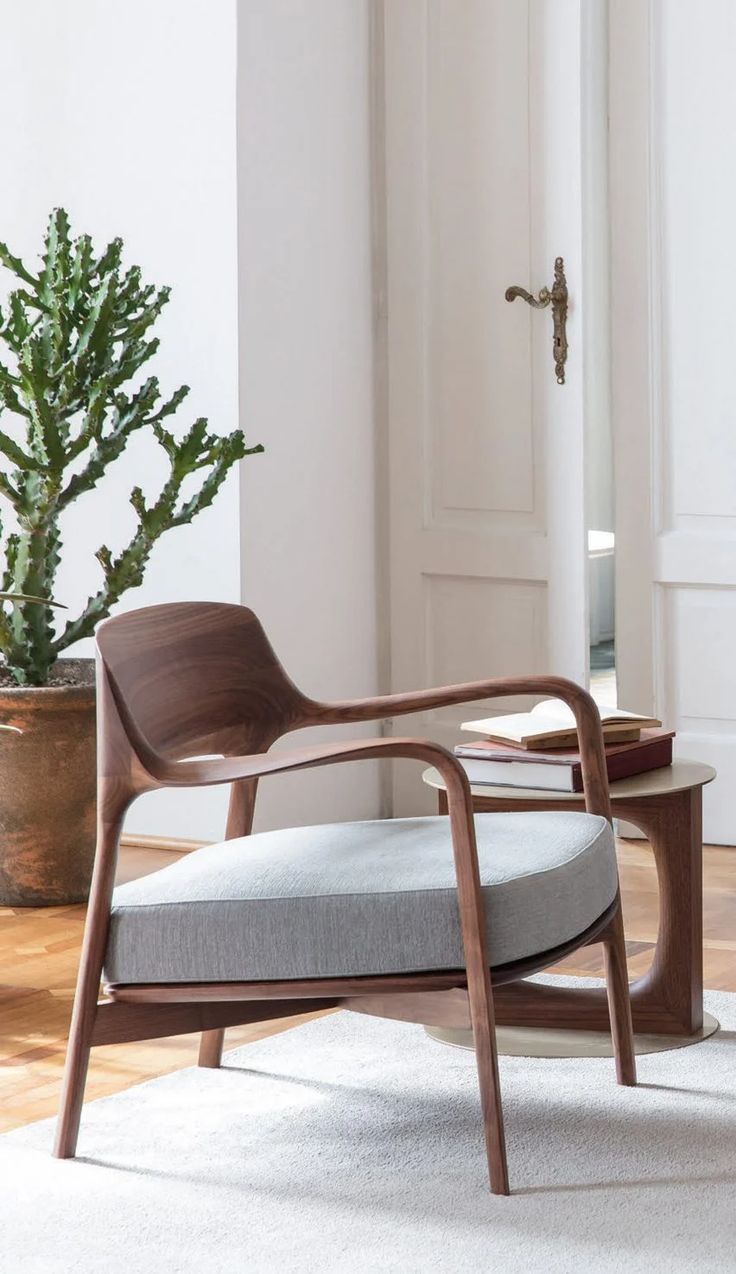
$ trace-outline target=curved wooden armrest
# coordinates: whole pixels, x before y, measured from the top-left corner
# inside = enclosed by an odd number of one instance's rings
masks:
[[[499,678],[453,685],[432,689],[319,705],[333,723],[347,723],[389,718],[398,715],[508,695],[546,695],[561,699],[572,708],[577,726],[586,808],[589,812],[601,814],[611,821],[611,809],[602,730],[598,708],[591,695],[575,682],[561,677],[529,675],[512,678]]]
[[[574,713],[578,732],[586,810],[612,819],[602,729],[597,705],[589,693],[572,681],[554,676],[524,676],[510,679],[495,679],[360,700],[315,705],[315,722],[332,724],[373,720],[440,707],[508,695],[551,695],[568,703]],[[197,786],[256,779],[275,773],[352,760],[386,757],[408,757],[427,762],[439,770],[447,785],[448,775],[466,774],[457,760],[446,748],[430,741],[413,738],[377,738],[351,741],[289,751],[210,760],[169,762],[157,757],[154,764],[147,767],[158,782],[167,786]]]
[[[348,761],[386,757],[403,757],[425,762],[436,767],[453,786],[458,782],[469,791],[465,771],[453,754],[439,744],[417,738],[393,738],[381,737],[345,741],[279,752],[210,759],[173,761],[157,758],[149,767],[151,775],[161,787],[204,786],[258,779],[271,774]]]

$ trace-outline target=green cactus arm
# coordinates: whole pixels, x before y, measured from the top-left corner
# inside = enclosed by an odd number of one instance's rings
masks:
[[[49,607],[62,609],[66,609],[65,605],[49,598],[14,592],[0,591],[0,654],[4,656],[6,662],[12,660],[14,655],[18,654],[16,641],[9,617],[2,607],[2,603],[8,603],[16,607],[27,606]]]
[[[108,615],[123,593],[140,585],[154,545],[166,531],[189,522],[204,508],[211,504],[232,466],[242,457],[264,450],[261,446],[246,448],[242,433],[238,429],[226,437],[214,437],[206,433],[204,420],[197,420],[180,442],[157,424],[156,435],[169,460],[170,473],[155,501],[148,505],[140,488],[134,488],[129,499],[139,522],[129,544],[115,557],[105,545],[96,554],[103,571],[103,585],[88,601],[81,615],[68,623],[52,646],[56,656],[78,640],[92,635],[97,624]],[[194,495],[179,504],[183,483],[189,475],[206,467],[210,470]]]
[[[14,509],[19,509],[22,503],[22,498],[19,490],[12,485],[10,478],[6,475],[0,473],[0,495],[4,495]]]
[[[61,541],[58,527],[53,523],[49,525],[41,524],[35,532],[19,535],[14,564],[13,591],[42,597],[55,576],[60,562]],[[42,684],[46,678],[50,664],[48,654],[54,642],[54,630],[48,607],[21,604],[13,608],[10,620],[11,630],[28,680],[32,684]]]
[[[65,460],[64,446],[65,437],[53,405],[53,388],[49,373],[49,357],[42,338],[33,336],[26,344],[19,366],[19,373],[29,412],[33,443],[32,449],[37,463],[57,469],[63,468]]]
[[[6,366],[0,362],[0,383],[4,388],[13,389],[21,388],[22,384],[21,380],[18,376],[14,376]]]
[[[90,276],[102,277],[105,273],[117,271],[119,268],[122,254],[123,242],[120,237],[115,237],[107,246],[102,255],[97,262],[92,262],[90,270]]]
[[[77,305],[83,292],[85,280],[89,277],[90,268],[92,264],[93,256],[92,241],[89,235],[83,234],[76,241],[73,246],[66,292],[67,304],[71,313],[75,313]]]
[[[0,408],[5,408],[30,420],[30,410],[23,404],[18,392],[24,388],[20,377],[13,375],[4,364],[0,361]]]
[[[7,536],[5,547],[5,567],[0,582],[0,587],[3,591],[7,592],[18,591],[13,589],[13,582],[20,536],[14,532]],[[0,535],[2,532],[2,524],[0,521]]]
[[[13,464],[22,470],[31,470],[37,467],[34,458],[24,451],[22,447],[18,444],[8,435],[0,430],[0,450],[7,458]]]
[[[93,352],[99,352],[103,342],[109,337],[114,300],[114,274],[105,277],[94,295],[87,318],[77,340],[75,352],[77,357],[84,355],[89,348]]]
[[[149,378],[137,393],[128,399],[123,395],[118,397],[110,432],[104,436],[96,436],[92,431],[84,438],[81,433],[79,440],[70,447],[70,454],[78,455],[94,441],[94,447],[84,468],[72,476],[58,498],[58,509],[63,509],[85,491],[92,490],[113,461],[122,453],[131,435],[142,428],[156,426],[165,418],[174,413],[189,392],[189,386],[182,386],[156,411],[150,414],[160,396],[156,378]]]
[[[226,478],[233,463],[248,456],[262,453],[264,449],[261,444],[235,452],[233,448],[223,447],[213,465],[210,473],[203,482],[199,490],[182,504],[171,520],[171,527],[190,523],[199,513],[212,504]],[[224,439],[223,442],[228,443],[229,439]]]
[[[20,258],[13,255],[9,250],[5,243],[0,242],[0,263],[15,275],[34,288],[38,286],[38,279],[31,274],[26,268]]]
[[[0,409],[5,408],[30,422],[31,418],[31,413],[29,409],[24,406],[18,394],[14,385],[9,381],[4,381],[0,372]]]
[[[38,316],[29,321],[23,305],[23,297],[28,295],[19,290],[14,290],[9,297],[9,316],[7,328],[9,343],[13,349],[19,348],[28,337],[38,321]]]

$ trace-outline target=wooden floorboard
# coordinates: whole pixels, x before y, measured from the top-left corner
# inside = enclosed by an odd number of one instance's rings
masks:
[[[0,909],[0,1132],[54,1114],[56,1110],[84,917],[81,905],[48,909]],[[704,950],[705,982],[709,988],[736,991],[736,849],[708,846],[705,851]],[[195,1063],[198,1043],[195,1035],[94,1049],[86,1097],[90,1099],[121,1090],[149,1078]],[[645,841],[621,841],[619,853],[630,975],[637,976],[647,969],[657,934],[658,912],[656,879],[650,851]],[[156,870],[179,857],[174,851],[127,846],[122,849],[119,879],[129,879]],[[227,1045],[233,1047],[297,1025],[313,1016],[228,1030]],[[586,976],[602,975],[602,948],[595,946],[580,951],[562,963],[560,971]]]

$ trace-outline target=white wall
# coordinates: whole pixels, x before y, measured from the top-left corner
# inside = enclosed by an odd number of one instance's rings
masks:
[[[157,0],[107,4],[99,0],[0,0],[0,146],[5,174],[0,191],[0,235],[20,254],[35,254],[50,207],[65,205],[75,227],[103,240],[121,234],[128,254],[152,281],[173,285],[172,300],[160,324],[162,347],[154,368],[166,390],[186,381],[193,389],[182,413],[182,427],[203,413],[220,432],[236,427],[240,373],[242,422],[250,442],[264,441],[268,455],[243,462],[243,598],[260,612],[292,676],[317,695],[362,694],[375,690],[375,637],[367,2],[268,0]],[[121,609],[185,598],[241,599],[240,490],[234,474],[212,509],[155,548],[144,587],[126,595]],[[96,494],[79,503],[68,518],[57,595],[75,609],[98,585],[94,551],[102,541],[120,548],[134,522],[126,500],[132,485],[156,486],[157,446],[139,437]],[[377,811],[376,772],[354,767],[285,781],[266,801],[265,819],[288,821]],[[208,838],[220,835],[225,792],[146,796],[130,813],[129,830]],[[243,295],[238,345],[238,287]]]
[[[369,19],[367,0],[250,0],[238,10],[238,148],[241,407],[245,431],[265,444],[266,456],[242,469],[242,528],[243,598],[261,617],[288,672],[307,692],[320,697],[357,697],[377,691],[376,650],[372,297],[370,200]],[[377,767],[364,763],[275,779],[260,785],[258,825],[376,815],[380,809]]]

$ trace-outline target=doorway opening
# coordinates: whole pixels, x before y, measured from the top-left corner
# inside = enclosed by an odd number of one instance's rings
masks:
[[[588,559],[590,686],[591,693],[600,706],[613,707],[617,706],[617,693],[615,647],[615,533],[611,530],[588,529]]]

